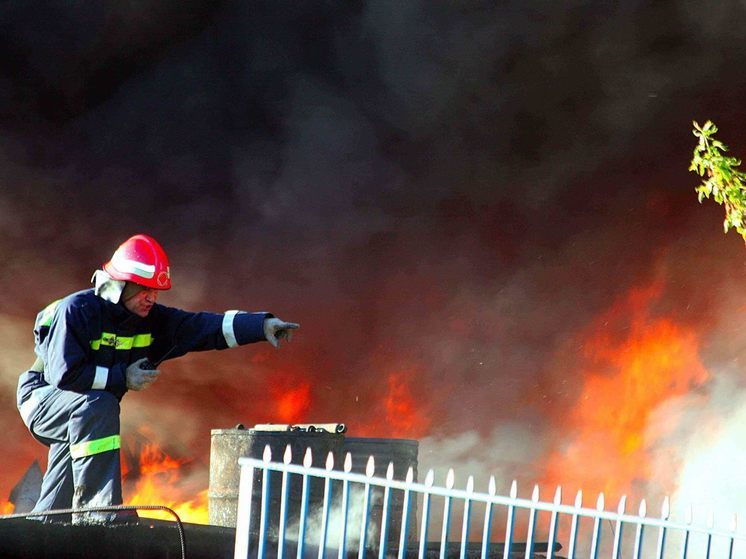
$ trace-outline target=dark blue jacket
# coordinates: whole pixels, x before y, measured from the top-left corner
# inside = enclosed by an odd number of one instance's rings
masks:
[[[36,355],[44,362],[43,372],[30,370],[22,374],[19,382],[17,396],[19,406],[26,400],[34,389],[48,385],[64,390],[83,392],[91,390],[107,390],[121,399],[126,392],[126,367],[144,356],[152,362],[175,358],[192,351],[217,350],[264,340],[263,321],[272,315],[264,312],[248,313],[231,311],[225,314],[202,312],[194,313],[155,304],[145,319],[133,314],[122,305],[112,303],[97,296],[91,288],[70,295],[51,304],[37,315],[34,331]]]

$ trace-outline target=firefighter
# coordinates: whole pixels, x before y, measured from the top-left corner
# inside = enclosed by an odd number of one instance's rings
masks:
[[[34,331],[36,360],[31,369],[21,374],[18,385],[17,402],[21,417],[34,437],[49,448],[47,469],[43,479],[40,497],[32,512],[60,509],[118,505],[122,503],[120,456],[120,403],[127,390],[141,391],[151,385],[160,374],[155,363],[181,356],[191,351],[218,350],[266,340],[277,348],[280,340],[288,340],[298,324],[285,322],[266,312],[227,311],[223,314],[203,312],[193,313],[157,304],[158,293],[171,287],[169,261],[162,247],[152,237],[140,234],[127,239],[92,277],[93,288],[77,292],[52,303],[37,315]],[[137,514],[126,511],[77,513],[71,516],[74,524],[136,522]],[[55,521],[60,517],[37,515],[36,519]]]

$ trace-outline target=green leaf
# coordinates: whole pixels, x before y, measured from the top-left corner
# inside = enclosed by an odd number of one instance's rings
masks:
[[[728,146],[721,141],[714,138],[714,134],[719,130],[712,121],[708,120],[702,125],[692,120],[693,129],[692,133],[697,139],[689,169],[704,179],[695,189],[700,204],[705,198],[711,198],[717,203],[725,206],[725,218],[723,222],[724,233],[727,233],[730,228],[734,228],[746,240],[746,173],[737,168],[741,165],[741,159],[725,155],[729,150]]]

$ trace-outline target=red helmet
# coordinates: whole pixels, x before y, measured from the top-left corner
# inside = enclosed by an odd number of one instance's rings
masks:
[[[142,234],[138,234],[128,239],[117,248],[110,261],[104,264],[103,269],[114,279],[128,281],[147,287],[162,290],[171,289],[170,271],[168,258],[164,250],[156,240],[149,236]]]

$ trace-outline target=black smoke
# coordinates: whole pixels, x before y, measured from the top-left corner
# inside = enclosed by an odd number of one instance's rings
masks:
[[[171,255],[175,289],[162,302],[191,309],[267,309],[303,325],[294,342],[279,353],[254,348],[174,362],[155,396],[200,418],[186,439],[204,455],[208,428],[274,419],[270,386],[310,382],[312,403],[304,419],[369,424],[368,414],[379,414],[389,372],[412,371],[411,391],[429,417],[427,434],[441,436],[475,430],[486,435],[507,419],[544,433],[543,414],[527,402],[526,394],[557,389],[549,365],[556,350],[631,287],[665,276],[669,285],[660,310],[706,330],[720,315],[718,290],[743,279],[740,241],[720,235],[720,209],[697,204],[687,167],[692,147],[691,120],[715,119],[736,152],[746,147],[740,128],[746,92],[742,6],[734,1],[699,7],[680,1],[607,3],[471,2],[154,2],[5,2],[0,20],[0,282],[5,294],[2,313],[21,323],[53,299],[81,287],[121,241],[137,231],[155,235]],[[36,444],[20,435],[16,445]],[[18,423],[11,410],[4,421]]]

